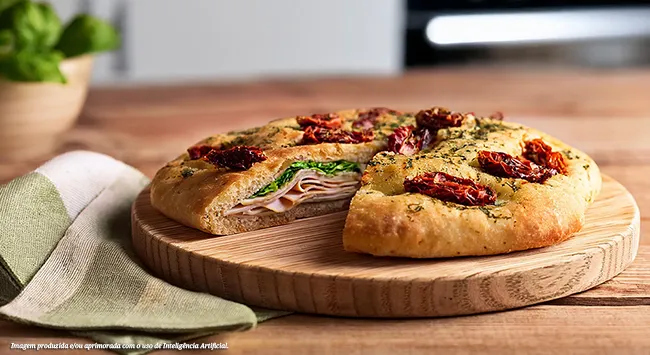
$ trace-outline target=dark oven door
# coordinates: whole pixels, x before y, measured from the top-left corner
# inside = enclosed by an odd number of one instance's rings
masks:
[[[649,57],[645,52],[650,34],[650,1],[528,1],[524,0],[482,1],[441,1],[407,0],[407,18],[405,60],[406,67],[428,66],[446,64],[458,64],[481,61],[495,61],[513,56],[539,58],[547,61],[558,53],[575,59],[583,57],[593,61],[593,50],[602,52],[602,56],[596,56],[602,61],[612,57],[611,52],[615,52],[619,60],[623,57]]]

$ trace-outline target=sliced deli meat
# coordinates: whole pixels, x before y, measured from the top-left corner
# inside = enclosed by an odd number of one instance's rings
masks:
[[[361,174],[356,172],[344,172],[331,176],[312,170],[305,169],[298,172],[291,181],[281,188],[276,191],[265,196],[246,199],[227,211],[224,215],[257,215],[265,213],[277,213],[286,212],[301,203],[308,202],[330,201],[349,198],[359,189]]]

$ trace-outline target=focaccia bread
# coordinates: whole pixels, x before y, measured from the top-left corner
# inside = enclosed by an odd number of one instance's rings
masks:
[[[411,155],[383,151],[374,157],[363,175],[362,186],[352,201],[343,234],[343,243],[346,250],[382,256],[399,256],[421,258],[498,254],[552,245],[567,239],[582,227],[587,207],[593,202],[601,187],[601,175],[595,162],[584,153],[536,130],[517,124],[489,118],[479,119],[468,114],[459,126],[440,129],[434,143],[428,148]]]
[[[496,254],[551,245],[564,241],[581,228],[587,208],[600,191],[601,179],[597,165],[585,154],[539,131],[495,117],[479,117],[435,107],[414,113],[405,113],[383,108],[345,111],[275,120],[262,127],[212,136],[190,147],[187,152],[169,163],[157,173],[151,184],[151,201],[153,206],[167,216],[183,224],[214,234],[233,234],[287,223],[295,219],[321,215],[350,209],[342,236],[345,250],[383,256],[397,256],[421,258]]]
[[[153,206],[167,216],[183,224],[214,234],[233,234],[287,223],[295,219],[321,215],[347,209],[350,200],[359,187],[359,180],[366,163],[378,152],[386,148],[386,136],[401,125],[414,123],[413,116],[382,108],[366,110],[348,110],[330,114],[292,117],[273,121],[262,127],[212,136],[194,145],[186,152],[158,171],[151,184],[151,201]],[[212,162],[206,157],[214,149]],[[229,152],[218,157],[219,152]],[[234,166],[241,163],[246,166]]]

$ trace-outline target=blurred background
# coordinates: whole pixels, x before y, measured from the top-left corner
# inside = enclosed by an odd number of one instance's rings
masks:
[[[646,132],[650,127],[648,93],[650,86],[650,1],[410,0],[49,0],[65,23],[78,13],[88,13],[109,21],[123,35],[122,47],[95,57],[90,90],[86,100],[87,79],[83,70],[76,85],[61,86],[6,84],[0,92],[0,150],[7,159],[37,157],[27,163],[0,165],[0,182],[28,170],[51,155],[74,149],[87,149],[109,154],[152,175],[162,164],[209,134],[258,126],[274,118],[363,107],[385,107],[415,111],[434,104],[485,115],[502,110],[508,119],[539,128],[586,151],[600,163],[645,162],[650,158],[650,143]],[[58,92],[32,92],[40,87]],[[42,144],[29,144],[36,139]]]
[[[579,66],[616,68],[644,66],[650,64],[650,1],[601,1],[459,0],[432,1],[420,0],[331,0],[327,1],[265,0],[132,0],[50,0],[64,20],[79,12],[88,12],[108,20],[121,31],[124,42],[121,50],[98,57],[93,74],[93,85],[194,82],[201,81],[237,81],[262,78],[356,75],[394,75],[421,67],[471,65]]]

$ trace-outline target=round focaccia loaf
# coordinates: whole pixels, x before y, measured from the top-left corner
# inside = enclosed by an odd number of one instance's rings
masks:
[[[390,110],[384,110],[374,120],[375,139],[370,142],[355,144],[328,143],[305,145],[300,145],[304,133],[294,117],[275,120],[264,126],[225,134],[214,135],[201,141],[195,145],[208,145],[213,147],[252,146],[263,149],[266,159],[243,171],[232,170],[214,165],[201,159],[190,159],[188,152],[183,154],[158,171],[151,184],[151,202],[154,207],[168,217],[188,226],[218,235],[239,233],[287,223],[297,218],[305,218],[345,210],[351,200],[333,201],[301,204],[288,211],[271,215],[255,216],[224,215],[226,211],[273,181],[293,163],[299,161],[328,162],[342,160],[366,164],[377,152],[386,147],[386,136],[401,124],[414,124],[414,116],[401,114]],[[349,131],[356,129],[353,125],[366,110],[347,110],[335,113],[343,120],[342,129]]]
[[[476,119],[471,116],[460,127],[440,129],[437,133],[437,138],[431,148],[410,156],[386,152],[379,153],[369,163],[363,175],[361,188],[352,200],[343,235],[343,245],[346,250],[381,256],[395,256],[424,258],[498,254],[552,245],[567,239],[582,227],[587,207],[593,202],[601,187],[601,177],[598,167],[588,155],[544,133],[518,124],[490,119]],[[477,153],[482,150],[507,153],[513,156],[522,156],[522,143],[539,137],[556,152],[561,152],[567,163],[567,173],[554,175],[541,184],[520,179],[499,177],[483,170],[477,160]],[[471,206],[445,201],[421,193],[405,192],[405,179],[432,172],[441,172],[489,187],[496,192],[496,203],[482,206]]]

